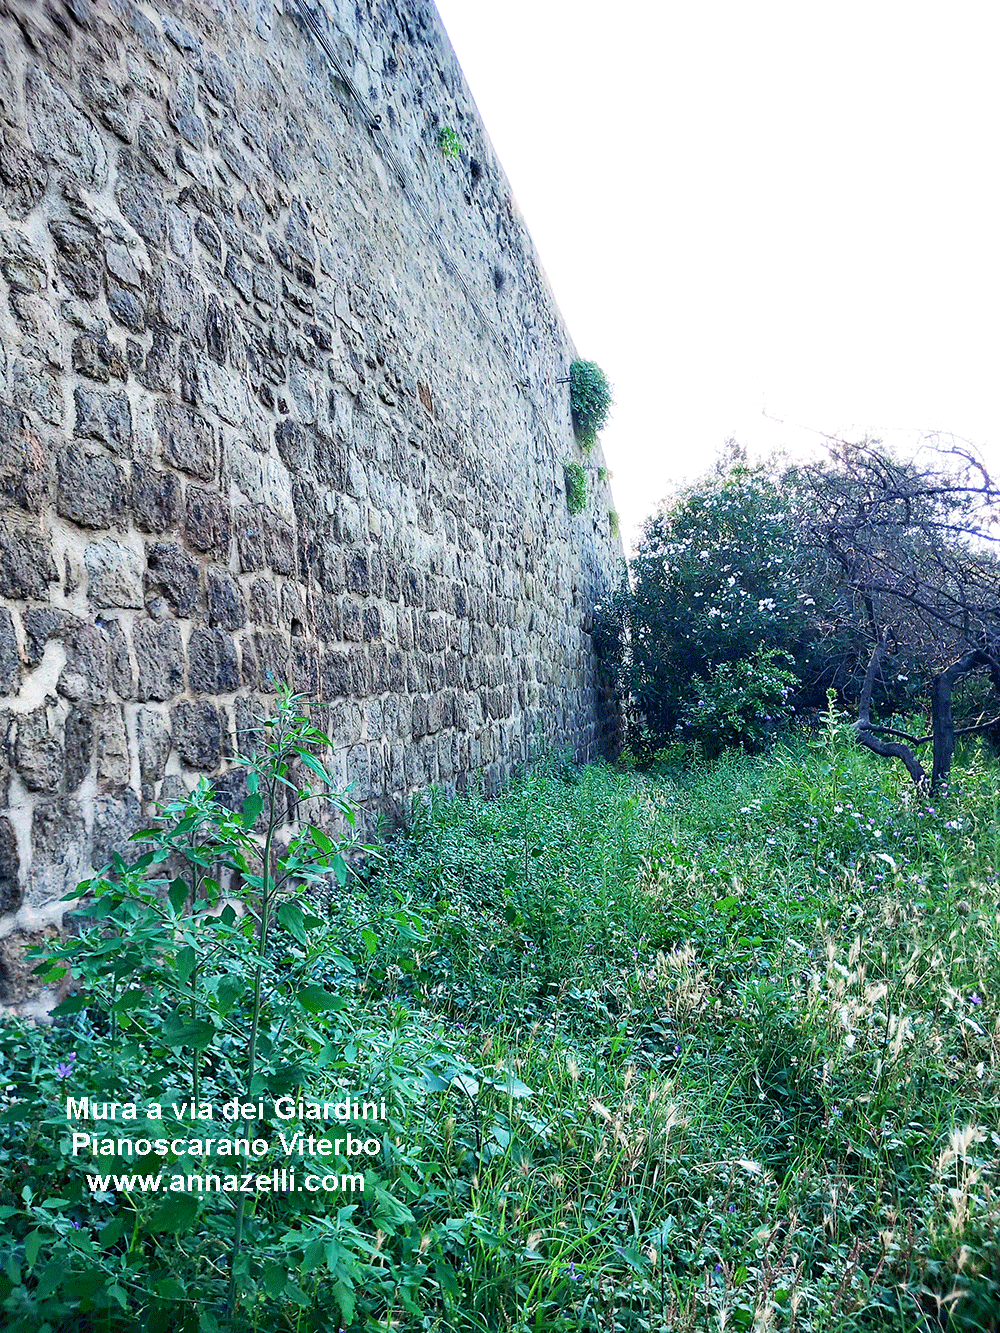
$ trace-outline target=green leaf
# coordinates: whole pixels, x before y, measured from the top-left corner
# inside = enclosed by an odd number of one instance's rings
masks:
[[[100,1244],[105,1247],[109,1247],[122,1237],[126,1228],[126,1220],[122,1215],[112,1219],[99,1233]]]
[[[333,785],[331,776],[315,757],[307,752],[304,751],[299,753],[299,757],[302,763],[317,775],[328,787]]]
[[[149,1223],[149,1229],[154,1232],[178,1232],[190,1229],[196,1219],[198,1208],[198,1197],[193,1194],[178,1193],[155,1211]]]
[[[219,978],[216,990],[217,1007],[220,1014],[225,1015],[230,1011],[238,999],[245,992],[246,984],[243,979],[237,976],[226,975]]]
[[[332,994],[323,987],[316,984],[311,984],[304,987],[295,995],[299,1004],[310,1013],[318,1013],[326,1011],[340,1011],[347,1007],[347,1002],[343,999]]]
[[[175,964],[178,977],[182,983],[186,983],[194,970],[197,960],[195,949],[189,945],[180,950],[177,955]]]
[[[309,943],[303,921],[303,911],[297,902],[291,901],[283,904],[278,910],[276,915],[279,922],[293,937],[296,941],[305,946]]]
[[[177,1014],[171,1014],[165,1022],[163,1029],[165,1043],[172,1048],[187,1047],[193,1050],[202,1050],[210,1046],[215,1037],[216,1031],[215,1025],[208,1019],[198,1019],[188,1022],[183,1022]]]
[[[176,878],[171,883],[168,892],[168,898],[171,906],[175,913],[179,914],[183,909],[187,899],[188,886],[184,880],[180,878]]]
[[[88,1003],[88,996],[79,994],[70,996],[51,1011],[52,1015],[59,1017],[68,1016],[79,1012],[85,1009]]]
[[[505,1072],[499,1079],[484,1079],[483,1081],[488,1083],[498,1090],[516,1098],[531,1097],[535,1095],[534,1091],[511,1073]]]
[[[257,791],[251,791],[243,805],[241,820],[245,828],[251,829],[259,817],[264,805],[263,799]]]
[[[329,855],[334,852],[335,844],[323,831],[314,825],[310,825],[308,829],[309,834],[316,847],[325,854]]]
[[[461,1289],[454,1271],[448,1264],[439,1260],[435,1265],[434,1274],[442,1292],[453,1300],[458,1300],[461,1294]]]
[[[41,1231],[35,1230],[28,1234],[24,1241],[25,1258],[29,1269],[33,1269],[38,1257],[42,1242],[43,1237]]]

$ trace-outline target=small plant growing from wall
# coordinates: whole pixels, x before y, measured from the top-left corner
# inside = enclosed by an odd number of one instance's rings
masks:
[[[566,460],[564,464],[567,496],[567,506],[570,513],[575,515],[583,511],[586,505],[587,494],[586,487],[586,479],[583,467],[578,463]]]
[[[613,402],[612,389],[604,373],[596,363],[576,359],[570,366],[570,394],[573,425],[580,443],[585,450],[592,448],[598,433],[606,422]]]
[[[609,519],[609,527],[611,536],[615,538],[619,537],[620,533],[620,518],[616,510],[610,510],[608,515]]]
[[[450,126],[443,126],[438,132],[438,144],[447,159],[459,159],[464,147],[455,130]]]

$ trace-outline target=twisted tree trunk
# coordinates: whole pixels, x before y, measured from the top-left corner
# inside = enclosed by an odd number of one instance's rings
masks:
[[[931,795],[937,794],[948,781],[957,737],[985,731],[995,724],[997,719],[981,725],[955,730],[952,704],[955,685],[966,676],[987,669],[996,674],[996,664],[990,656],[978,649],[971,649],[935,677],[932,688],[931,734],[919,737],[870,722],[870,711],[874,683],[886,648],[888,632],[886,628],[878,639],[868,666],[860,700],[856,733],[858,742],[882,757],[900,758],[918,790],[928,790]],[[933,741],[932,771],[929,778],[915,752],[916,748]],[[896,741],[883,740],[884,736],[900,737]]]

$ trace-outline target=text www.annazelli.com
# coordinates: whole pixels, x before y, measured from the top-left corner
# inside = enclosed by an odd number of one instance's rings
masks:
[[[364,1193],[365,1179],[363,1174],[306,1174],[297,1177],[295,1171],[283,1168],[267,1173],[218,1174],[210,1173],[138,1175],[85,1175],[91,1192],[146,1193],[160,1192],[181,1193],[316,1193],[323,1192]]]

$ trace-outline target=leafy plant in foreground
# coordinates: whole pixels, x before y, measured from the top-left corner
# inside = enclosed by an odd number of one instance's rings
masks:
[[[54,1012],[92,1025],[86,1062],[59,1062],[57,1076],[82,1073],[95,1100],[133,1102],[137,1084],[148,1098],[126,1132],[138,1142],[187,1133],[185,1151],[101,1160],[93,1169],[186,1178],[206,1171],[190,1121],[201,1105],[299,1096],[318,1070],[335,1064],[342,1050],[322,1024],[348,1004],[339,992],[355,971],[344,935],[349,929],[369,952],[376,941],[370,927],[345,914],[348,927],[334,931],[322,913],[322,896],[346,887],[355,816],[319,757],[331,743],[307,718],[300,699],[284,690],[258,732],[256,753],[240,758],[246,793],[238,809],[228,809],[204,778],[187,798],[163,809],[160,826],[135,835],[147,848],[132,865],[117,857],[113,869],[82,886],[81,933],[44,950],[43,979],[51,983],[70,975],[80,988]],[[120,1311],[152,1319],[171,1305],[176,1328],[201,1304],[199,1329],[266,1293],[271,1299],[296,1299],[301,1289],[289,1273],[288,1244],[276,1240],[295,1220],[304,1254],[315,1237],[322,1242],[329,1305],[349,1317],[357,1268],[351,1245],[333,1241],[326,1203],[304,1220],[283,1197],[181,1192],[169,1194],[157,1187],[119,1197],[119,1214],[101,1228],[98,1244],[85,1245],[52,1209],[57,1199],[39,1209],[30,1187],[24,1195],[36,1227],[24,1243],[24,1257],[33,1270],[43,1248],[47,1262],[33,1301],[11,1269],[0,1281],[0,1299],[28,1311],[46,1308],[38,1291],[74,1300],[81,1315]],[[188,1259],[164,1237],[190,1231],[212,1239],[212,1264]],[[278,836],[307,809],[311,817],[284,845]],[[74,1197],[83,1217],[94,1213],[77,1176]],[[142,1262],[150,1243],[164,1256],[158,1273]],[[341,1232],[351,1229],[352,1206],[334,1211]],[[38,1127],[46,1135],[67,1128],[57,1115]],[[283,1229],[262,1228],[263,1215],[286,1218]],[[86,1124],[95,1139],[123,1127]],[[264,1136],[264,1119],[254,1121],[253,1136]],[[152,1101],[160,1102],[162,1117],[148,1115]],[[252,1223],[253,1245],[245,1244],[247,1223]],[[173,1125],[163,1107],[174,1106]],[[338,1169],[356,1170],[345,1158]]]

